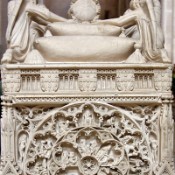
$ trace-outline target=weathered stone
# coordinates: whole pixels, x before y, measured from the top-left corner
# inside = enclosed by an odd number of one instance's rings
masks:
[[[172,104],[173,98],[171,90],[172,82],[172,71],[173,67],[170,60],[167,56],[164,47],[163,37],[160,26],[160,5],[157,0],[139,1],[131,1],[131,5],[127,13],[119,18],[104,20],[98,20],[100,13],[100,3],[96,0],[72,0],[70,14],[73,18],[70,20],[54,14],[41,4],[42,1],[26,1],[22,4],[22,0],[16,1],[12,0],[9,4],[9,23],[7,33],[9,47],[2,60],[2,86],[3,90],[2,103],[1,136],[2,140],[1,145],[2,150],[0,171],[2,175],[90,175],[138,175],[174,175],[174,122],[172,112]],[[56,44],[63,37],[68,38],[73,45],[64,52],[63,44],[69,47],[68,43]],[[102,48],[103,44],[96,39],[101,38],[104,43],[108,45],[108,38],[115,40],[109,49]],[[44,40],[48,43],[43,50],[35,46]],[[114,60],[111,60],[113,45],[118,45]],[[55,22],[59,25],[53,35],[53,31],[49,32],[49,27],[55,26]],[[93,44],[85,47],[79,44],[88,40]],[[133,42],[133,50],[126,47],[129,42]],[[132,36],[131,31],[136,31],[136,35]],[[116,35],[112,32],[116,25]],[[125,55],[124,59],[121,55],[122,51]],[[97,48],[99,54],[94,54]],[[88,58],[88,54],[93,56]],[[61,60],[61,55],[65,60]]]

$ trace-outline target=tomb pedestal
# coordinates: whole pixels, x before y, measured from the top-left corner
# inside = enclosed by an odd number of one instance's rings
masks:
[[[2,175],[32,175],[36,174],[49,175],[73,175],[95,175],[110,174],[131,175],[135,174],[152,175],[174,175],[173,148],[174,150],[174,123],[172,113],[172,106],[173,98],[171,90],[172,80],[172,65],[155,63],[151,64],[129,64],[107,63],[57,63],[55,64],[31,65],[23,64],[7,64],[2,67],[2,78],[3,94],[2,98],[1,141],[1,169]]]

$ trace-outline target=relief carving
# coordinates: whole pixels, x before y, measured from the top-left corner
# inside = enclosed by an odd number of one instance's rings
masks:
[[[44,92],[56,92],[58,90],[59,86],[59,71],[57,70],[43,70],[39,73],[41,74],[40,77],[41,90]]]
[[[27,140],[27,136],[26,135],[22,135],[19,140],[19,160],[22,164],[25,154],[25,152]]]
[[[118,91],[133,91],[135,86],[135,81],[134,70],[121,70],[123,69],[119,70],[121,69],[117,70],[116,84]]]
[[[14,92],[19,92],[21,88],[21,71],[19,70],[9,71],[3,70],[2,73],[2,88],[4,93],[9,92],[7,93],[11,92],[14,93],[12,92],[16,93]]]
[[[133,92],[144,91],[144,93],[148,89],[153,92],[157,91],[162,92],[170,92],[172,83],[172,75],[169,75],[172,71],[171,67],[168,67],[160,69],[157,68],[141,70],[137,68],[136,70],[131,67],[126,68],[128,69],[123,69],[118,66],[114,69],[112,66],[112,70],[108,69],[104,70],[100,69],[81,69],[81,68],[62,70],[61,68],[57,69],[47,69],[43,66],[42,68],[38,68],[31,70],[27,68],[23,69],[11,69],[7,70],[3,69],[2,73],[2,77],[3,87],[4,93],[28,93],[29,95],[34,92],[41,93],[49,94],[55,92],[62,94],[65,93],[71,93],[76,91],[77,93],[82,94],[81,92],[111,92],[113,93],[117,91],[122,92]]]
[[[170,91],[172,86],[172,69],[170,66],[166,71],[160,70],[154,70],[154,74],[155,78],[154,77],[155,85],[155,89],[158,91]]]
[[[78,81],[79,85],[79,89],[82,91],[87,92],[96,91],[97,87],[97,70],[94,69],[90,70],[86,69],[88,70],[80,70],[79,73]]]
[[[2,102],[1,136],[2,140],[0,172],[4,175],[134,175],[174,175],[174,159],[172,162],[174,151],[174,123],[172,111],[172,70],[171,61],[167,54],[165,49],[160,17],[161,6],[159,0],[131,0],[128,10],[121,17],[103,20],[99,20],[101,9],[99,0],[72,0],[70,5],[69,14],[71,19],[67,19],[51,12],[44,4],[44,0],[10,0],[8,7],[8,24],[6,37],[7,43],[7,49],[2,59],[2,87],[3,91]]]
[[[20,167],[26,174],[47,174],[56,175],[73,173],[78,175],[83,174],[88,175],[92,174],[96,175],[105,174],[121,174],[121,175],[142,173],[143,174],[152,173],[152,168],[151,167],[152,163],[157,163],[158,153],[158,137],[157,133],[158,129],[156,125],[161,109],[159,106],[134,106],[130,108],[122,107],[114,107],[106,104],[98,103],[77,103],[60,108],[45,109],[40,107],[22,109],[16,108],[15,112],[18,119],[24,121],[25,116],[31,116],[28,120],[22,124],[18,122],[17,126],[23,130],[25,129],[32,137],[29,142],[25,133],[21,133],[19,140],[19,160],[24,162],[23,167]]]

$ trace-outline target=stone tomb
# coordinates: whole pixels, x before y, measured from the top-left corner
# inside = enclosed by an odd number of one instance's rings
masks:
[[[164,39],[160,25],[160,4],[158,0],[131,0],[130,7],[122,17],[106,20],[99,20],[100,12],[100,5],[98,0],[72,0],[69,11],[70,19],[63,18],[49,11],[42,2],[33,1],[11,0],[9,4],[9,24],[7,30],[7,38],[8,48],[2,59],[2,83],[3,89],[2,104],[1,135],[2,141],[1,164],[0,171],[2,175],[136,175],[175,175],[173,158],[174,146],[174,123],[172,113],[172,106],[173,98],[171,90],[172,82],[172,64],[164,48]]]

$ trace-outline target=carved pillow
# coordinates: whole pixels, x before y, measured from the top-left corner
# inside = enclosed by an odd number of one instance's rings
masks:
[[[57,36],[76,35],[81,35],[104,36],[118,36],[120,35],[122,31],[120,27],[110,25],[94,24],[86,24],[68,23],[63,23],[57,22],[59,23],[53,23],[48,25],[48,28],[50,32],[51,32],[53,36]]]
[[[127,38],[114,37],[108,36],[56,36],[52,37],[38,38],[35,43],[35,47],[48,62],[102,62],[104,61],[109,62],[118,62],[126,60],[133,52],[134,51],[134,47],[135,41]]]

